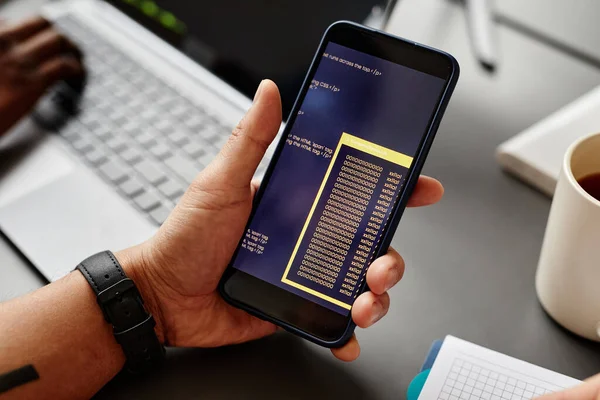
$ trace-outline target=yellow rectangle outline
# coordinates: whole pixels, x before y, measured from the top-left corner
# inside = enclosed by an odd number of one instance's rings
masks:
[[[329,165],[325,175],[309,213],[287,266],[282,277],[281,282],[285,283],[296,288],[348,310],[352,309],[350,305],[312,289],[295,282],[286,278],[288,274],[309,224],[319,201],[325,186],[342,145],[346,145],[366,153],[396,164],[409,168],[412,164],[413,158],[404,154],[395,151],[365,140],[347,133],[343,132]]]

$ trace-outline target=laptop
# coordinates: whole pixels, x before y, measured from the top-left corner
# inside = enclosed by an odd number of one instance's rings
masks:
[[[333,21],[344,18],[363,23],[384,1],[358,1],[341,8],[333,1],[286,2],[229,0],[195,2],[187,0],[80,0],[49,3],[42,13],[84,50],[88,79],[74,113],[63,113],[59,101],[65,93],[51,92],[41,102],[35,118],[28,118],[17,126],[0,144],[0,230],[50,282],[65,275],[87,256],[106,249],[119,250],[139,243],[150,237],[168,216],[191,181],[214,157],[250,104],[252,94],[262,78],[270,77],[280,85],[285,113],[290,110],[323,30]],[[67,116],[60,124],[51,124],[48,110]],[[272,147],[256,172],[261,176],[269,160]]]

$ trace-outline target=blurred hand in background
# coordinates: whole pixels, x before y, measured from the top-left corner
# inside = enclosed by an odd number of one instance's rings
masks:
[[[20,23],[12,24],[5,21],[0,21],[0,137],[23,117],[29,113],[46,90],[59,81],[83,76],[82,54],[72,42],[55,30],[48,21],[40,17],[36,17]]]

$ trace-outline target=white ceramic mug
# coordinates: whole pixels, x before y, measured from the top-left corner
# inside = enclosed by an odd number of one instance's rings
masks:
[[[581,336],[596,341],[600,341],[600,201],[591,196],[579,185],[578,180],[591,174],[600,173],[600,133],[579,140],[570,146],[565,155],[562,168],[554,196],[538,267],[536,279],[536,287],[539,300],[548,314],[564,327]]]

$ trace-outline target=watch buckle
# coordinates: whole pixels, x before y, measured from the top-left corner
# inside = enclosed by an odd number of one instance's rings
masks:
[[[97,296],[97,301],[103,312],[104,317],[107,322],[111,322],[107,314],[105,305],[109,302],[113,300],[121,297],[127,292],[133,290],[136,298],[143,304],[143,300],[137,288],[132,280],[128,278],[125,278],[111,286],[101,291]]]

